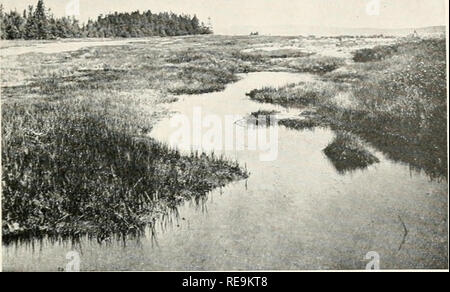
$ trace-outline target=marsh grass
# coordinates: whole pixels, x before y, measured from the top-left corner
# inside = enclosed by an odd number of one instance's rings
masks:
[[[344,174],[359,169],[364,169],[375,163],[379,163],[379,159],[367,150],[363,142],[357,137],[351,134],[343,132],[338,132],[333,140],[323,151],[330,160],[338,172]]]
[[[18,237],[60,236],[65,237],[91,236],[101,241],[115,235],[139,235],[147,224],[152,224],[156,216],[168,207],[174,207],[184,200],[204,195],[211,190],[232,181],[246,177],[246,173],[235,163],[204,155],[181,156],[178,152],[141,135],[143,124],[137,124],[130,118],[123,120],[102,109],[92,110],[93,104],[85,99],[76,104],[65,102],[51,104],[38,104],[23,106],[3,105],[2,153],[3,177],[3,241],[7,242]],[[103,106],[108,107],[106,99]]]
[[[279,104],[290,107],[314,107],[316,115],[302,119],[281,120],[280,124],[296,129],[309,129],[321,126],[326,126],[338,131],[345,131],[355,134],[382,152],[391,160],[409,164],[411,168],[419,172],[424,171],[430,178],[439,180],[447,178],[447,142],[446,138],[447,126],[446,49],[445,39],[426,39],[417,41],[407,41],[397,44],[395,49],[379,47],[375,48],[375,52],[384,52],[381,57],[368,59],[364,62],[348,65],[334,72],[323,74],[320,79],[307,83],[293,84],[279,88],[265,88],[253,91],[248,94],[252,100]]]
[[[257,71],[274,71],[272,70],[319,74],[319,75],[334,71],[344,65],[344,61],[342,58],[317,55],[293,49],[281,49],[279,50],[273,50],[269,51],[257,50],[249,52],[236,51],[232,53],[232,58],[243,61],[250,67],[248,72]]]
[[[253,100],[264,103],[273,103],[293,107],[300,107],[313,106],[320,103],[323,100],[332,98],[335,89],[326,83],[320,83],[301,82],[276,88],[270,87],[264,87],[260,89],[255,89],[246,94]]]
[[[353,60],[356,62],[368,62],[379,61],[387,58],[398,52],[399,47],[397,46],[399,45],[391,45],[389,46],[377,46],[373,48],[367,48],[356,50],[353,54]]]
[[[2,94],[5,98],[30,95],[30,94],[42,97],[46,97],[50,96],[59,97],[78,91],[82,88],[84,90],[102,90],[109,89],[115,85],[119,85],[117,81],[119,81],[125,77],[123,76],[129,73],[125,70],[107,69],[99,69],[97,70],[80,70],[69,76],[61,76],[54,74],[29,83],[30,84],[16,86],[4,87]]]
[[[88,47],[76,51],[47,54],[31,53],[22,55],[18,58],[2,57],[2,174],[3,186],[2,227],[4,243],[48,237],[52,239],[76,239],[84,236],[104,242],[113,238],[122,239],[132,236],[139,236],[161,216],[185,200],[198,200],[211,190],[247,176],[247,172],[233,162],[216,157],[197,154],[183,156],[176,151],[146,137],[158,117],[164,113],[159,104],[174,101],[179,94],[196,94],[223,90],[227,84],[238,80],[237,73],[272,70],[274,64],[304,57],[300,51],[282,51],[263,56],[250,57],[239,53],[244,47],[256,42],[262,44],[275,41],[286,42],[290,38],[232,38],[208,36],[192,38],[172,38],[163,46],[158,37],[133,44],[105,47]],[[281,66],[281,70],[292,70]]]
[[[313,53],[305,52],[299,49],[294,49],[288,48],[290,49],[277,49],[269,50],[257,49],[247,52],[235,52],[234,55],[236,57],[246,61],[263,61],[269,59],[278,59],[295,58],[308,57],[314,54]]]
[[[222,90],[228,83],[236,81],[238,73],[274,70],[317,73],[322,77],[318,82],[297,84],[281,88],[254,91],[251,96],[256,100],[300,107],[315,107],[315,114],[304,118],[300,125],[297,120],[286,121],[285,125],[300,128],[309,128],[323,125],[353,133],[393,159],[408,163],[417,170],[423,170],[432,177],[439,178],[447,174],[445,40],[429,40],[398,47],[398,52],[375,62],[364,62],[351,65],[348,72],[335,69],[347,67],[340,58],[317,56],[304,57],[290,52],[277,52],[278,56],[247,55],[241,52],[246,48],[281,43],[287,45],[293,38],[199,36],[169,39],[165,46],[158,37],[130,45],[109,47],[91,47],[72,52],[45,54],[29,53],[16,58],[2,57],[2,179],[3,186],[2,227],[4,244],[23,239],[30,240],[43,237],[75,239],[84,236],[104,242],[108,239],[142,235],[146,227],[151,227],[160,217],[176,210],[176,206],[186,200],[202,201],[208,191],[249,175],[237,163],[209,155],[193,154],[186,156],[146,137],[153,125],[164,112],[160,104],[175,101],[178,94],[192,94]]]
[[[146,136],[162,112],[159,104],[175,100],[168,86],[183,73],[186,85],[196,79],[199,88],[206,90],[219,90],[235,76],[226,69],[219,71],[216,66],[205,68],[198,65],[187,67],[167,67],[161,63],[161,52],[137,46],[131,53],[115,47],[85,49],[81,52],[74,52],[51,55],[30,54],[17,61],[26,63],[33,59],[35,66],[23,66],[20,74],[31,81],[22,86],[2,87],[2,179],[3,183],[2,218],[2,237],[5,244],[42,238],[76,240],[86,237],[103,242],[113,239],[122,239],[141,236],[163,216],[186,200],[198,201],[210,191],[227,183],[247,177],[248,173],[235,162],[211,155],[194,153],[186,156]],[[70,63],[56,68],[58,61],[70,56]],[[56,62],[40,63],[41,58],[50,59]],[[39,71],[46,72],[37,77]]]
[[[206,54],[198,51],[186,50],[188,51],[181,51],[176,54],[177,55],[171,56],[167,59],[167,62],[174,64],[190,63],[191,62],[203,59],[208,56]]]
[[[352,84],[367,80],[367,76],[356,71],[341,71],[337,70],[329,73],[323,76],[323,80],[326,82],[327,81],[332,81],[336,83],[339,83]]]
[[[178,73],[178,79],[168,91],[176,95],[187,94],[199,94],[220,91],[224,89],[227,84],[237,81],[238,79],[237,75],[233,74],[232,72],[226,71],[210,64],[208,67],[198,66],[190,66],[183,67],[182,71]]]
[[[279,124],[286,127],[287,128],[297,130],[310,130],[321,127],[324,128],[329,126],[327,119],[319,117],[316,118],[309,118],[283,119],[279,120]]]

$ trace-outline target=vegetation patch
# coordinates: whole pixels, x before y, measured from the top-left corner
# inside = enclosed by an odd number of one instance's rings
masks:
[[[313,53],[307,53],[299,49],[289,49],[291,48],[285,49],[282,48],[278,49],[257,49],[249,51],[244,52],[241,54],[241,58],[244,59],[251,60],[252,58],[261,60],[262,59],[267,58],[271,58],[275,59],[279,58],[281,59],[290,58],[294,58],[307,57],[313,55]]]
[[[318,74],[323,74],[334,71],[344,65],[344,60],[340,58],[334,57],[316,56],[314,57],[308,57],[298,58],[288,61],[286,66],[298,72]]]
[[[351,84],[363,81],[367,79],[367,76],[356,71],[341,71],[338,70],[331,72],[324,75],[323,78],[324,81],[332,81],[336,83],[349,83]]]
[[[342,156],[337,145],[347,146],[369,166],[370,156],[358,147],[367,143],[393,160],[403,162],[435,179],[447,178],[447,131],[446,44],[442,38],[399,44],[397,52],[376,62],[364,62],[342,65],[342,60],[319,56],[312,58],[279,58],[245,56],[239,51],[273,42],[289,42],[290,38],[208,36],[193,38],[172,38],[168,46],[156,38],[124,47],[94,47],[73,52],[46,54],[31,53],[16,58],[5,56],[2,60],[2,84],[23,84],[2,87],[2,124],[3,238],[5,242],[42,236],[75,238],[86,235],[101,241],[141,234],[145,226],[151,226],[158,216],[186,199],[197,198],[216,187],[247,176],[247,172],[235,163],[217,157],[193,154],[186,156],[146,137],[156,120],[163,114],[159,104],[174,101],[177,94],[191,94],[222,90],[229,83],[238,80],[237,73],[254,71],[277,70],[320,73],[320,79],[276,88],[264,88],[248,93],[253,100],[303,108],[314,107],[314,114],[278,122],[284,126],[297,129],[325,126],[357,136],[359,143],[342,141],[328,149],[338,158]],[[343,70],[310,70],[324,58],[331,64],[336,63]],[[270,113],[261,111],[252,114],[258,116]],[[291,64],[300,64],[297,71]],[[233,44],[223,46],[231,40]]]
[[[258,54],[245,53],[245,52],[238,51],[234,51],[232,54],[232,57],[239,60],[247,62],[258,63],[264,63],[268,61],[266,57],[262,55]]]
[[[373,48],[367,48],[356,50],[353,54],[353,60],[356,62],[370,62],[379,61],[388,58],[398,52],[398,46],[396,45],[393,45],[389,46],[377,46]]]
[[[30,54],[18,59],[20,70],[12,71],[8,78],[17,78],[24,75],[29,81],[26,85],[2,88],[2,173],[3,189],[2,222],[3,242],[7,244],[17,241],[43,238],[76,240],[85,235],[100,242],[142,235],[146,228],[151,228],[160,217],[186,200],[202,198],[213,189],[248,176],[247,172],[234,162],[210,155],[199,154],[183,155],[147,137],[152,126],[161,114],[160,103],[173,101],[173,96],[168,93],[175,79],[186,85],[197,82],[196,91],[221,90],[226,83],[236,79],[229,66],[219,67],[216,63],[206,68],[196,64],[191,65],[165,66],[159,50],[149,49],[148,44],[136,44],[132,54],[117,47],[93,48],[79,52],[48,55]],[[63,67],[56,62],[42,64],[42,57],[51,60],[65,60],[68,55],[70,60]],[[86,53],[95,54],[96,58],[86,58]],[[205,61],[198,59],[192,63]]]
[[[391,160],[407,163],[418,172],[424,171],[431,179],[447,178],[447,143],[446,138],[447,116],[446,57],[445,38],[403,42],[396,45],[395,49],[378,47],[377,51],[390,52],[376,62],[365,62],[348,65],[340,70],[322,75],[320,79],[304,84],[295,84],[278,88],[266,88],[254,90],[248,94],[252,100],[296,107],[315,107],[317,117],[283,120],[279,123],[289,128],[302,129],[326,125],[335,130],[351,132],[381,151]]]
[[[158,216],[184,200],[204,195],[211,190],[232,181],[246,177],[247,173],[234,163],[210,156],[193,154],[185,157],[155,141],[142,136],[150,125],[137,116],[112,116],[117,107],[132,115],[134,110],[126,110],[124,102],[119,103],[106,98],[96,104],[86,99],[80,99],[75,104],[69,101],[54,103],[39,103],[25,106],[2,105],[2,133],[3,227],[3,241],[7,243],[16,239],[35,238],[41,236],[75,238],[86,235],[102,241],[114,237],[137,236],[143,233],[146,226],[151,225]],[[140,124],[133,122],[140,119]]]
[[[309,130],[314,129],[318,127],[328,127],[329,125],[328,121],[326,118],[319,116],[315,117],[305,118],[297,118],[283,119],[279,120],[279,124],[286,127],[287,128],[297,130]]]
[[[255,89],[246,94],[252,99],[259,102],[279,104],[284,106],[299,107],[313,106],[319,103],[323,100],[329,99],[334,95],[334,90],[333,86],[326,83],[312,82],[300,82],[302,83],[288,84],[288,85],[276,88],[270,87],[265,87],[261,89]]]
[[[126,38],[134,37],[171,36],[206,34],[211,34],[212,30],[201,22],[196,16],[184,15],[178,15],[173,13],[163,12],[155,14],[149,10],[142,13],[138,11],[131,12],[102,15],[95,20],[89,20],[86,24],[80,25],[79,20],[69,17],[56,18],[46,10],[43,0],[37,0],[36,10],[31,4],[22,14],[16,11],[12,11],[6,14],[3,10],[3,5],[0,5],[0,38],[9,40],[18,39],[35,39],[44,40],[60,38],[78,38],[82,37],[97,38],[121,37]]]
[[[364,169],[373,164],[379,162],[379,159],[369,152],[364,146],[361,140],[351,134],[342,132],[338,132],[335,138],[323,151],[330,160],[339,173],[344,173],[358,169]]]
[[[171,56],[167,61],[170,63],[174,64],[189,63],[195,61],[200,60],[206,57],[204,53],[188,50],[187,51],[183,51],[178,53],[174,56]]]
[[[224,90],[227,84],[237,81],[238,77],[234,74],[215,67],[185,66],[182,71],[178,73],[178,82],[173,84],[169,91],[177,95],[184,94],[198,94]]]

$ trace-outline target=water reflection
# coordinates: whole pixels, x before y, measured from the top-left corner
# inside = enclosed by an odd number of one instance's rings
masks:
[[[354,127],[344,126],[343,128],[356,134],[369,143],[388,158],[392,161],[409,165],[410,169],[418,173],[425,173],[430,179],[439,181],[448,180],[447,158],[447,143],[446,134],[447,122],[445,113],[447,109],[437,108],[434,114],[430,115],[433,119],[423,120],[422,118],[398,119],[391,117],[374,117],[372,118],[362,117],[356,120],[359,127]],[[347,118],[351,120],[351,117],[343,117],[344,125]]]
[[[365,169],[371,165],[380,162],[380,160],[368,150],[366,145],[357,137],[351,134],[352,133],[338,131],[334,139],[323,151],[339,173],[342,174],[360,169]]]
[[[446,106],[437,106],[429,116],[400,118],[380,115],[372,116],[364,112],[357,112],[350,110],[338,112],[322,107],[319,112],[311,115],[302,113],[298,118],[281,119],[278,123],[290,129],[301,131],[318,128],[329,128],[338,133],[346,132],[358,137],[362,143],[374,148],[391,161],[408,165],[412,171],[418,174],[423,173],[432,180],[441,181],[448,181],[447,132]],[[347,168],[340,160],[337,152],[339,148],[337,144],[332,144],[325,152],[336,167],[337,171],[342,172]],[[356,168],[363,168],[378,161],[372,157],[363,151],[361,161],[368,161],[359,163],[355,162]],[[332,148],[336,148],[333,154]],[[349,163],[348,168],[352,168]]]

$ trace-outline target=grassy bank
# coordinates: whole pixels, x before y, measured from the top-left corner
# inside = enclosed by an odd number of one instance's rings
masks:
[[[372,49],[362,49],[354,52],[355,63],[323,75],[316,81],[304,84],[293,84],[280,88],[263,88],[249,93],[250,98],[258,101],[275,103],[287,106],[310,107],[314,108],[314,114],[295,120],[280,121],[281,124],[298,129],[326,126],[338,130],[343,130],[356,134],[384,153],[392,160],[407,163],[415,170],[424,172],[432,178],[440,179],[447,176],[447,141],[446,137],[447,121],[446,56],[445,39],[420,40],[405,41],[394,46],[379,46]]]
[[[45,236],[75,239],[86,234],[101,241],[115,237],[138,236],[144,232],[145,227],[151,225],[170,208],[174,208],[184,200],[203,196],[209,191],[232,181],[244,178],[248,174],[235,163],[204,155],[181,156],[178,152],[143,136],[145,121],[137,116],[124,118],[113,115],[115,111],[127,110],[127,116],[134,113],[119,100],[109,99],[99,100],[97,95],[96,104],[83,98],[55,103],[26,105],[20,107],[8,105],[3,107],[3,218],[3,240],[7,243],[15,239],[30,239]]]

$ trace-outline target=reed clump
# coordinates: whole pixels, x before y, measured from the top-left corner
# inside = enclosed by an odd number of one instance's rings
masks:
[[[357,137],[351,134],[343,132],[338,132],[335,138],[323,151],[330,160],[338,172],[344,173],[358,169],[364,169],[373,164],[379,162],[379,159],[367,150],[363,142]]]

